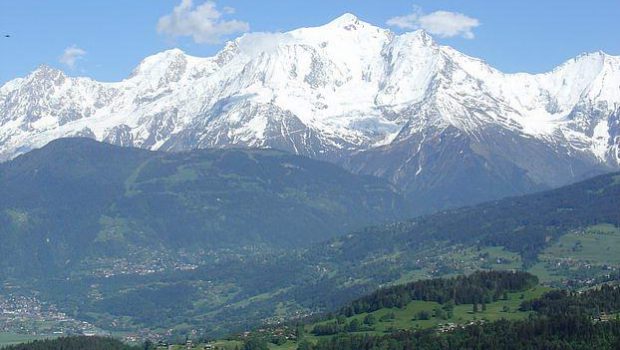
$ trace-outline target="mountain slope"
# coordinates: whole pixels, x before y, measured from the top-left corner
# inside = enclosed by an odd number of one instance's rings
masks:
[[[275,148],[341,164],[356,172],[382,176],[406,190],[421,212],[556,187],[619,167],[620,156],[620,58],[599,52],[580,56],[545,74],[504,74],[483,62],[436,43],[423,30],[397,35],[347,14],[323,26],[275,34],[250,33],[228,43],[216,56],[205,58],[191,57],[175,49],[146,58],[125,81],[104,84],[85,78],[72,78],[55,69],[43,66],[25,78],[16,79],[0,87],[0,159],[8,159],[60,137],[84,136],[118,145],[157,150],[188,150],[196,148],[242,146]]]
[[[316,242],[365,224],[393,220],[408,213],[407,204],[391,185],[380,179],[353,175],[331,164],[270,150],[204,150],[168,154],[114,146],[85,139],[61,139],[0,166],[0,192],[4,195],[0,207],[0,233],[3,243],[1,265],[11,275],[21,272],[33,273],[42,269],[58,273],[60,268],[70,271],[90,257],[125,257],[145,251],[212,250],[231,248],[241,251],[245,246],[264,246],[274,248],[288,248]],[[27,265],[16,262],[31,261]]]
[[[191,270],[169,270],[147,274],[119,274],[102,276],[89,270],[87,274],[74,274],[72,280],[43,280],[27,288],[40,291],[49,300],[65,307],[78,308],[78,315],[105,329],[120,327],[114,320],[131,320],[130,327],[168,328],[177,323],[190,323],[189,329],[206,326],[209,334],[220,334],[243,329],[261,322],[272,323],[336,308],[379,287],[420,279],[466,274],[483,269],[524,269],[539,276],[545,285],[584,287],[618,277],[620,249],[620,173],[613,173],[551,191],[487,203],[476,206],[442,212],[392,224],[369,227],[305,248],[280,252],[248,251],[239,256],[202,260]],[[99,298],[84,297],[96,292]]]

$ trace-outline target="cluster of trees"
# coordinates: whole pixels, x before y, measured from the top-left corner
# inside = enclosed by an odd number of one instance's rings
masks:
[[[442,334],[431,331],[404,331],[385,336],[360,335],[344,334],[319,340],[315,345],[305,341],[299,344],[298,349],[309,350],[410,350],[491,349],[533,349],[557,350],[616,349],[620,348],[620,321],[616,321],[593,323],[591,319],[581,316],[573,315],[568,317],[549,318],[545,317],[534,317],[528,320],[518,321],[512,321],[502,320],[490,323],[473,325]]]
[[[156,348],[150,343],[146,343],[140,347],[127,345],[118,340],[105,337],[93,337],[80,336],[76,337],[64,337],[55,339],[43,340],[39,340],[28,343],[4,347],[3,350],[82,350],[86,349],[93,350],[151,350]]]
[[[371,312],[384,308],[403,307],[414,300],[433,301],[443,304],[449,301],[455,304],[483,304],[498,300],[508,292],[522,291],[533,287],[539,283],[537,277],[524,272],[491,271],[487,272],[477,272],[468,276],[463,276],[447,279],[435,279],[419,281],[397,286],[381,289],[365,297],[360,298],[342,309],[340,315],[350,316],[362,313]]]
[[[379,319],[371,313],[384,308],[404,307],[413,300],[433,301],[443,304],[432,312],[428,311],[420,311],[415,317],[420,320],[427,320],[434,316],[445,320],[453,317],[455,304],[473,304],[473,312],[484,311],[486,304],[507,297],[507,293],[521,291],[531,288],[538,284],[538,278],[525,272],[489,271],[487,272],[477,272],[468,276],[462,276],[446,279],[435,279],[419,281],[379,290],[367,296],[354,301],[342,309],[334,316],[328,314],[328,322],[317,323],[312,330],[313,335],[321,336],[368,331],[373,330],[374,324],[394,318],[394,312],[386,314]],[[368,313],[362,321],[356,318],[347,322],[347,318],[361,313]]]
[[[297,348],[305,350],[388,350],[431,349],[435,350],[464,349],[569,349],[573,350],[588,349],[620,349],[620,286],[604,285],[602,287],[579,293],[558,290],[550,292],[535,300],[522,302],[521,310],[535,312],[526,320],[500,320],[495,322],[474,324],[445,333],[439,333],[434,330],[402,331],[383,336],[377,336],[369,334],[348,334],[344,333],[320,339],[316,344],[301,342]],[[486,285],[491,285],[492,277]]]
[[[521,309],[525,311],[535,311],[542,314],[554,317],[561,317],[573,315],[583,315],[589,317],[598,317],[602,314],[611,314],[620,311],[620,286],[604,285],[597,289],[593,289],[582,292],[574,292],[563,290],[557,290],[547,293],[537,300],[525,301],[521,304]]]
[[[243,346],[243,350],[269,350],[269,346],[267,341],[263,339],[254,337],[250,339],[245,342]]]
[[[312,332],[315,335],[319,336],[332,335],[340,333],[352,333],[356,332],[369,331],[373,329],[373,325],[377,323],[376,316],[369,314],[361,321],[357,319],[353,319],[349,321],[342,315],[338,316],[335,321],[317,324],[313,327]]]

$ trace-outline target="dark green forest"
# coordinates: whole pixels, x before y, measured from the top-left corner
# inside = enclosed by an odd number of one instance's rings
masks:
[[[435,279],[418,281],[407,284],[381,289],[365,297],[360,298],[341,310],[341,314],[347,316],[375,311],[384,308],[402,308],[413,300],[434,301],[443,304],[450,301],[457,305],[462,304],[488,303],[500,299],[505,293],[510,292],[524,291],[537,285],[539,281],[537,277],[524,272],[491,271],[487,272],[477,272],[468,276],[462,276],[446,279]]]
[[[29,343],[9,346],[1,348],[4,350],[147,350],[150,348],[135,346],[130,346],[115,339],[103,337],[91,337],[81,336],[79,337],[64,337],[56,339],[34,341]]]
[[[600,315],[617,313],[620,309],[620,287],[603,284],[600,288],[577,292],[565,290],[558,290],[548,293],[539,299],[524,302],[521,306],[523,310],[527,311],[531,310],[541,314],[560,318],[565,316],[578,315],[593,318],[600,318]]]

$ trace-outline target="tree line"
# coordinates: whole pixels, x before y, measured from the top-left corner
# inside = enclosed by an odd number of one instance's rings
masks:
[[[522,272],[498,271],[480,271],[467,276],[460,276],[452,278],[442,278],[418,281],[407,284],[381,289],[369,295],[359,299],[342,308],[339,314],[349,317],[353,315],[375,311],[384,308],[402,308],[414,300],[433,301],[442,304],[450,301],[457,305],[462,304],[484,304],[499,300],[508,292],[517,292],[529,289],[538,284],[538,278],[528,273]]]

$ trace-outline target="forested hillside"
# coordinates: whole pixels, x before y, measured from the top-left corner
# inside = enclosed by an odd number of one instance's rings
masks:
[[[29,287],[40,291],[38,285],[45,283],[44,298],[77,311],[77,315],[106,329],[117,327],[121,319],[123,327],[165,328],[177,324],[187,324],[179,332],[205,327],[204,332],[211,335],[220,335],[268,321],[277,322],[294,315],[304,315],[337,308],[358,297],[390,284],[455,274],[468,274],[479,269],[526,269],[538,275],[543,282],[555,286],[586,286],[614,278],[614,268],[620,268],[618,219],[619,215],[620,182],[618,174],[610,174],[552,191],[439,213],[393,224],[373,226],[307,248],[283,251],[246,251],[243,255],[207,256],[192,269],[163,271],[146,274],[118,274],[111,276],[98,275],[69,280],[44,280]],[[85,299],[84,295],[94,294],[102,297]]]
[[[0,271],[27,279],[31,274],[68,272],[88,258],[124,257],[148,250],[155,251],[241,249],[245,246],[261,246],[282,248],[301,247],[371,223],[391,221],[410,214],[407,204],[390,184],[376,178],[353,175],[333,165],[276,151],[231,149],[227,150],[201,150],[184,153],[159,153],[113,146],[86,139],[64,139],[0,165],[0,237],[3,243],[0,248]]]
[[[328,314],[322,318],[264,328],[212,343],[222,349],[231,350],[241,342],[249,349],[347,350],[414,349],[579,349],[617,349],[620,342],[620,286],[606,285],[579,293],[545,289],[538,284],[535,276],[523,272],[491,271],[446,279],[441,278],[384,288],[352,302],[338,312]]]
[[[299,343],[298,349],[331,350],[342,350],[357,349],[370,350],[387,348],[399,350],[418,349],[582,349],[618,349],[620,345],[620,298],[620,287],[605,285],[601,288],[590,290],[584,293],[568,293],[564,291],[551,291],[536,299],[522,301],[520,310],[525,312],[534,311],[529,317],[517,320],[506,318],[490,322],[484,318],[470,324],[447,328],[420,330],[398,330],[386,335],[354,332],[342,332],[338,335],[311,341],[306,340]],[[480,277],[490,282],[496,279],[483,273]]]
[[[382,286],[448,275],[468,274],[478,270],[525,269],[538,275],[543,283],[554,286],[584,287],[611,279],[620,267],[620,179],[620,174],[609,174],[552,191],[443,212],[406,221],[349,231],[356,221],[387,219],[377,207],[389,212],[406,207],[390,186],[374,178],[356,177],[330,165],[273,151],[218,150],[165,155],[98,144],[87,140],[69,140],[26,155],[0,167],[7,200],[2,202],[3,261],[22,261],[22,264],[6,263],[4,271],[16,275],[19,270],[57,271],[61,268],[70,279],[44,278],[30,281],[24,272],[10,282],[28,292],[37,291],[39,297],[104,329],[166,329],[177,324],[180,335],[193,330],[210,335],[220,335],[264,322],[275,322],[337,308]],[[340,233],[344,235],[302,248],[301,243]],[[60,225],[60,218],[75,218]],[[79,204],[89,197],[89,205]],[[57,151],[68,147],[72,152]]]

